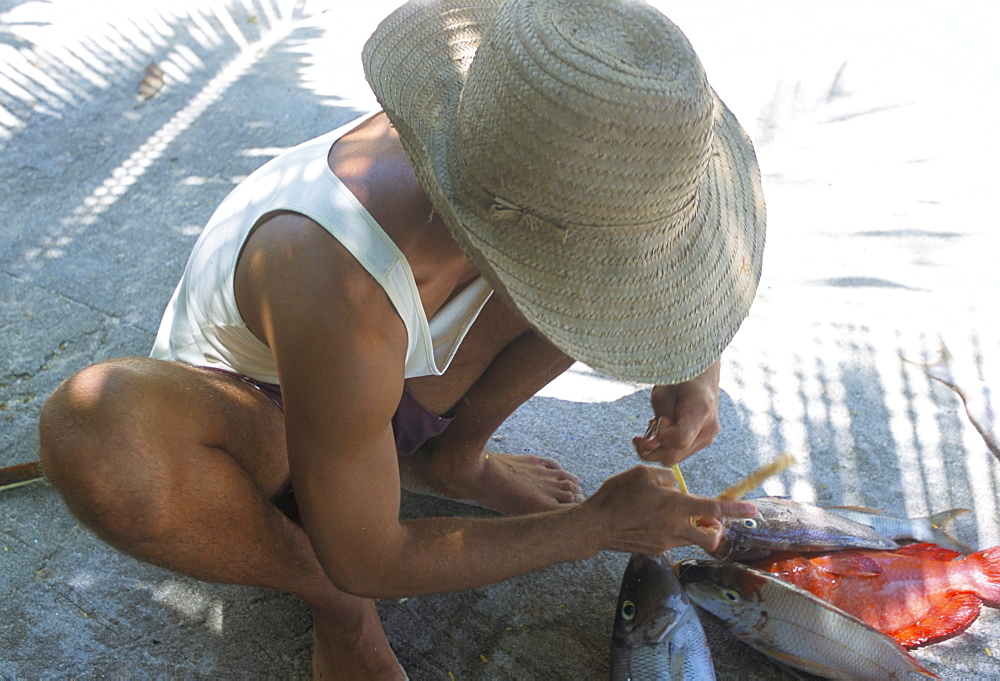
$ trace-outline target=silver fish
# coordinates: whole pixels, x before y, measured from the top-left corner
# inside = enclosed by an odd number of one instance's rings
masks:
[[[759,570],[740,564],[687,560],[678,564],[679,579],[693,601],[719,619],[725,628],[737,638],[779,663],[830,679],[902,679],[939,678],[914,660],[895,640],[806,591]]]
[[[624,572],[613,629],[611,655],[612,681],[715,680],[715,674],[711,654],[697,613],[680,584],[672,567],[672,556],[667,552],[655,558],[639,554],[632,555]]]
[[[776,497],[763,497],[749,500],[756,505],[758,512],[753,518],[727,519],[723,521],[723,534],[719,545],[712,555],[720,560],[745,562],[766,558],[774,551],[828,551],[852,548],[882,549],[889,550],[898,548],[895,542],[881,535],[870,527],[842,517],[813,505]]]
[[[976,550],[952,535],[949,529],[957,517],[969,512],[969,509],[959,508],[949,510],[925,517],[899,517],[886,514],[882,511],[855,507],[824,507],[827,511],[861,524],[867,525],[880,534],[895,541],[907,541],[932,543],[968,555]]]

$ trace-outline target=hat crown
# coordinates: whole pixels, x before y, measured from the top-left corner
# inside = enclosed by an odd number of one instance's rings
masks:
[[[716,360],[746,316],[761,273],[766,214],[756,158],[749,137],[705,80],[703,69],[680,30],[641,0],[409,0],[387,17],[366,44],[362,59],[369,82],[396,129],[422,187],[472,263],[538,332],[569,355],[617,378],[673,384],[694,377]]]
[[[486,32],[468,71],[457,110],[457,180],[485,215],[499,208],[527,213],[557,226],[632,226],[676,220],[679,213],[696,211],[698,192],[711,154],[714,100],[698,57],[682,32],[665,16],[641,2],[597,0],[507,0]]]

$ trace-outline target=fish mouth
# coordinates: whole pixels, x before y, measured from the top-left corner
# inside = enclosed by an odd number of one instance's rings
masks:
[[[726,562],[730,559],[735,549],[735,543],[726,537],[723,536],[715,550],[711,551],[711,555],[719,561]]]
[[[685,573],[696,567],[696,559],[688,558],[675,562],[672,566],[673,572],[680,582],[682,578]]]
[[[673,568],[674,572],[681,584],[685,585],[685,577],[690,577],[692,572],[697,572],[699,568],[697,561],[694,559],[685,559],[674,563]]]

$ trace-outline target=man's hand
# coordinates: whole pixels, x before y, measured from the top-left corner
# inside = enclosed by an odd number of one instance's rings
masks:
[[[719,360],[704,372],[688,382],[667,386],[655,386],[650,394],[654,414],[644,435],[633,439],[633,443],[640,458],[668,465],[673,465],[711,444],[720,428],[718,415],[719,375]]]
[[[602,548],[655,555],[674,547],[695,544],[710,552],[717,547],[722,533],[721,519],[728,517],[751,517],[757,513],[753,503],[722,500],[686,495],[676,489],[674,476],[669,469],[646,466],[638,466],[608,479],[596,493],[583,503],[581,510],[593,510],[597,516],[597,527],[603,528],[605,532]]]

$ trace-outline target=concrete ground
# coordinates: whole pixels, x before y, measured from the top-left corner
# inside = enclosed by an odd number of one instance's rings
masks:
[[[701,56],[711,81],[756,141],[769,207],[768,247],[758,302],[723,360],[722,430],[715,444],[682,467],[693,491],[715,495],[756,465],[788,450],[799,463],[752,494],[782,494],[817,503],[865,505],[912,516],[967,506],[955,529],[962,539],[981,548],[1000,544],[1000,468],[967,420],[956,395],[899,358],[933,362],[943,337],[966,384],[979,391],[1000,373],[996,213],[1000,55],[991,40],[1000,12],[996,2],[759,2],[656,2],[685,30]],[[371,105],[357,56],[364,38],[394,3],[383,0],[100,0],[0,0],[0,467],[37,459],[36,420],[45,395],[74,371],[101,358],[147,353],[160,315],[198,232],[217,202],[243,177],[280,150],[343,123]],[[311,643],[309,612],[295,598],[269,591],[201,583],[127,558],[101,543],[70,516],[51,486],[40,483],[0,493],[0,678],[302,678],[308,675]],[[608,677],[608,644],[624,555],[609,553],[467,592],[382,602],[379,608],[397,654],[413,679],[599,679]],[[556,455],[593,492],[605,478],[636,463],[629,441],[648,419],[647,390],[594,375],[579,365],[521,408],[495,436],[496,449]],[[945,679],[1000,677],[1000,611],[987,608],[967,633],[914,654]],[[785,672],[706,621],[719,675],[723,679],[777,679]],[[450,503],[406,496],[407,515],[473,513]],[[147,83],[148,100],[136,94],[146,67],[159,64],[164,84]]]

